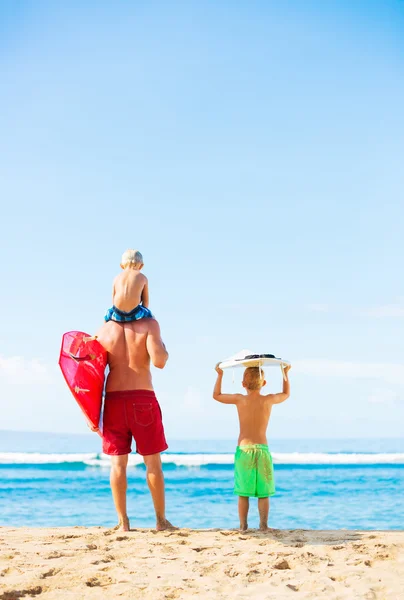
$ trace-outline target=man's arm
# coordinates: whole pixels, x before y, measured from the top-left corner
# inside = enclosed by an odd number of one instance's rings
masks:
[[[290,384],[288,375],[290,368],[291,370],[291,365],[287,365],[284,369],[285,378],[283,381],[283,389],[282,393],[265,395],[271,404],[279,404],[283,402],[289,398],[290,394]]]
[[[218,374],[213,393],[213,398],[217,401],[226,404],[237,404],[241,394],[222,394],[221,390],[223,375],[223,370],[219,368],[219,362],[215,368],[215,369]]]
[[[141,297],[142,305],[146,308],[150,307],[149,306],[149,293],[148,282],[147,277],[142,291]]]
[[[148,335],[147,334],[146,347],[149,355],[151,359],[152,363],[156,368],[163,369],[168,359],[168,353],[164,344],[162,340],[160,331],[160,327],[158,323],[155,319],[150,319]]]

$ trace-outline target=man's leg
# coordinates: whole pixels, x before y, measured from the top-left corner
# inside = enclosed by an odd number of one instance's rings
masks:
[[[245,532],[248,528],[248,522],[247,522],[249,507],[249,498],[247,497],[239,496],[238,505],[239,516],[240,522],[240,530]]]
[[[163,530],[173,528],[172,524],[165,518],[165,496],[164,477],[162,469],[161,458],[160,453],[143,456],[146,467],[146,476],[148,485],[153,501],[156,518],[156,530]]]
[[[111,469],[110,480],[113,498],[119,522],[118,527],[123,531],[130,531],[130,526],[127,514],[126,502],[127,480],[127,476],[126,472],[128,460],[128,455],[111,456]]]
[[[269,505],[269,497],[265,497],[267,498],[259,498],[258,501],[258,508],[260,519],[260,530],[265,531],[269,530],[268,529],[268,525]]]

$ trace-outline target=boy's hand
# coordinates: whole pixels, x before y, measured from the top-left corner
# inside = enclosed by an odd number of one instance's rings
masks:
[[[283,369],[286,376],[287,374],[288,376],[288,373],[292,367],[292,365],[285,365]]]
[[[92,423],[88,422],[87,421],[87,425],[92,432],[98,432],[99,430],[99,428],[94,426]]]
[[[223,370],[219,367],[220,363],[220,362],[216,364],[215,369],[218,374],[221,375],[223,374]]]

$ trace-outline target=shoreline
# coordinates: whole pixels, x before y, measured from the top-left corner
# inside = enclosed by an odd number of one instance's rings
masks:
[[[399,599],[404,585],[404,531],[316,530],[271,530],[265,533],[252,529],[245,532],[222,529],[193,530],[187,529],[159,532],[149,529],[133,529],[127,533],[101,527],[20,528],[0,527],[0,600],[16,600],[20,598],[68,599],[107,598],[137,598],[159,600],[189,599],[199,595],[202,600],[235,598],[257,600],[288,598],[332,598]]]

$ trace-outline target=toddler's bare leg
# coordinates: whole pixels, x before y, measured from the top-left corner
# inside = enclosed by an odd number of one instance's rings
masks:
[[[260,530],[263,531],[267,531],[268,529],[269,502],[269,498],[268,497],[266,498],[259,498],[258,501],[258,508],[260,519]]]
[[[248,525],[247,521],[249,508],[249,499],[250,498],[246,497],[239,496],[238,505],[239,516],[240,522],[240,529],[241,531],[245,531],[248,529]]]

